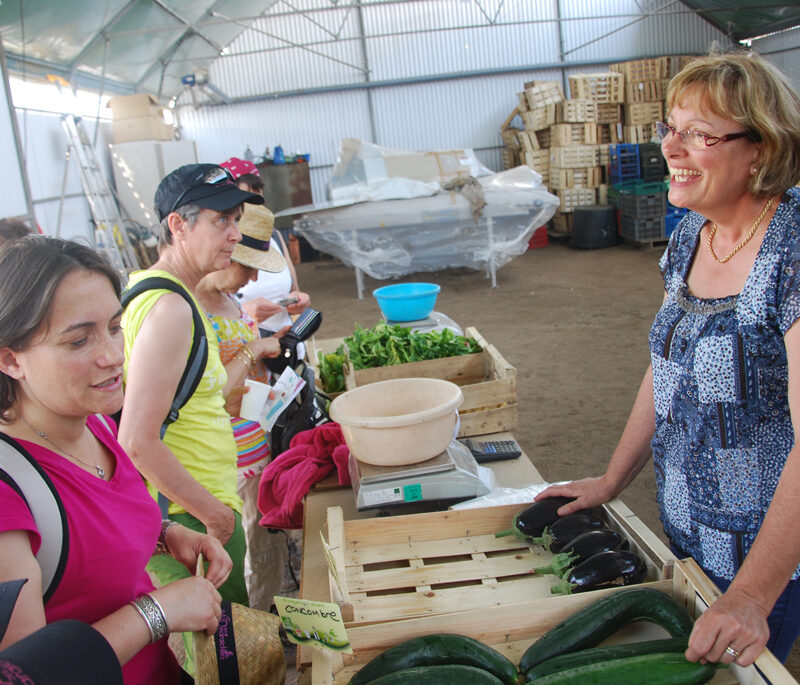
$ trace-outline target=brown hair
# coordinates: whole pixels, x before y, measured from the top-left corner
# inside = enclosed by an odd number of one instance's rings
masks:
[[[753,175],[747,190],[757,197],[781,194],[800,180],[800,98],[786,77],[774,66],[754,53],[738,52],[696,58],[671,80],[667,93],[667,107],[668,111],[685,97],[697,97],[716,114],[739,123],[760,145],[757,173]]]
[[[1,245],[8,241],[24,237],[31,234],[32,232],[26,224],[20,220],[16,219],[5,218],[0,220],[0,245]]]
[[[8,242],[0,248],[0,348],[8,348],[17,351],[26,349],[37,334],[48,322],[56,290],[67,275],[76,270],[92,271],[107,276],[118,298],[121,291],[120,278],[116,271],[102,255],[86,245],[70,241],[36,235]],[[0,371],[0,422],[8,422],[7,413],[17,399],[17,381]]]

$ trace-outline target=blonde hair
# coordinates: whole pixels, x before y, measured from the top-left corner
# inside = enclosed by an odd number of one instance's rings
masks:
[[[740,52],[700,57],[693,60],[670,81],[666,98],[668,111],[685,97],[697,98],[715,114],[739,123],[760,146],[757,172],[750,181],[748,190],[757,197],[781,194],[800,180],[800,98],[786,77],[774,66],[754,53]]]

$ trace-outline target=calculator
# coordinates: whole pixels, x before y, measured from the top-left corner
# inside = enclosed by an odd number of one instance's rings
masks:
[[[517,443],[512,440],[480,442],[467,438],[464,443],[469,449],[472,454],[479,463],[511,459],[519,457],[522,453]]]

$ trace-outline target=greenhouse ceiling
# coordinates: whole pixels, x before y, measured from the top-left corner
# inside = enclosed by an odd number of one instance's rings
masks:
[[[327,42],[335,42],[345,22],[354,20],[365,7],[402,4],[413,5],[433,0],[251,0],[247,3],[230,0],[81,0],[77,3],[49,0],[4,0],[0,5],[0,34],[9,71],[27,78],[40,78],[52,73],[78,86],[109,92],[148,92],[166,100],[197,84],[224,101],[225,95],[207,81],[208,68],[214,60],[226,58],[226,48],[244,31],[257,31],[274,39],[275,48],[314,51],[324,58],[324,42],[303,44],[301,36],[308,36],[308,24],[325,33]],[[800,3],[778,4],[769,0],[680,0],[671,11],[694,12],[724,32],[733,41],[740,41],[800,25]],[[484,27],[503,21],[503,5],[524,0],[461,0],[479,7]],[[294,23],[282,21],[281,26],[304,28],[294,36],[288,32],[270,33],[270,19],[292,17]],[[646,2],[636,1],[635,6],[646,15]],[[437,27],[424,27],[426,32]]]

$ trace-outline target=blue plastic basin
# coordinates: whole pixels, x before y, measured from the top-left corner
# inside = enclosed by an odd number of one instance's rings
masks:
[[[390,285],[379,288],[373,291],[373,295],[376,299],[382,312],[387,320],[397,322],[419,321],[428,317],[434,308],[437,296],[441,289],[438,284],[416,282]]]

